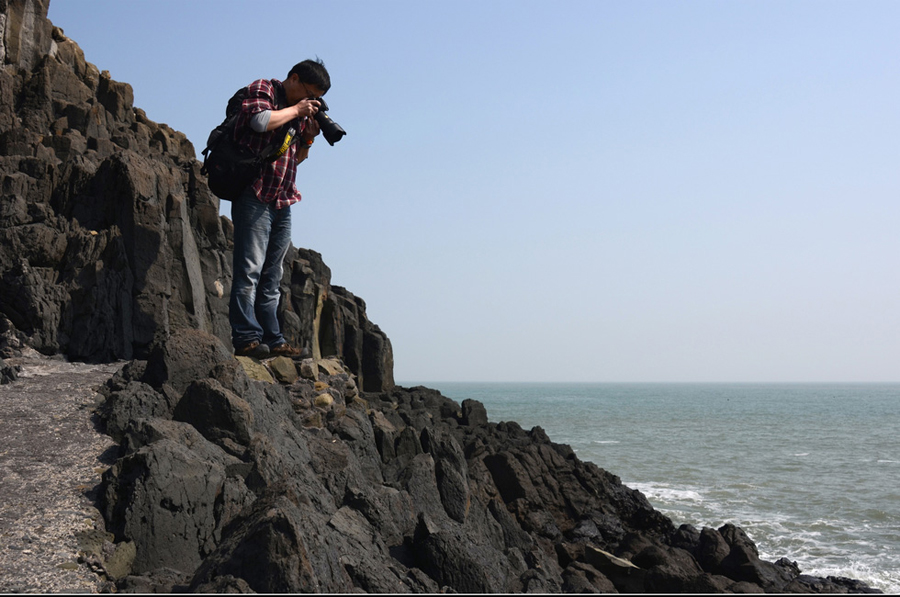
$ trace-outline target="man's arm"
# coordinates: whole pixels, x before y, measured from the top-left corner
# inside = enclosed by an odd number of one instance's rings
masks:
[[[305,99],[292,106],[279,110],[272,110],[268,123],[266,127],[266,131],[272,131],[295,119],[301,119],[307,116],[311,117],[315,115],[319,107],[319,102],[309,99]]]

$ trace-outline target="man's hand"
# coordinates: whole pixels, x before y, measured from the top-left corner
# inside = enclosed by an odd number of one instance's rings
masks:
[[[318,135],[320,131],[320,127],[318,121],[315,120],[315,118],[310,118],[306,123],[303,131],[302,138],[308,143],[314,139]]]
[[[297,118],[310,117],[314,116],[318,111],[320,107],[320,103],[318,101],[311,99],[303,99],[293,106],[296,111]]]

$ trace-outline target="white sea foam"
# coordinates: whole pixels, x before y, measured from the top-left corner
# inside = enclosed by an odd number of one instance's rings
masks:
[[[812,562],[808,569],[801,566],[803,573],[821,577],[834,576],[862,580],[872,587],[880,590],[888,594],[900,594],[900,573],[897,569],[896,561],[892,567],[888,561],[873,567],[871,560],[862,561],[850,555],[844,562],[833,565],[818,565]]]
[[[700,492],[694,489],[689,489],[682,487],[677,487],[666,484],[627,483],[627,485],[640,491],[652,501],[659,500],[662,504],[667,505],[689,501],[690,502],[703,502],[704,498]]]
[[[620,441],[616,440],[594,440],[593,443],[596,444],[617,444],[621,443]]]

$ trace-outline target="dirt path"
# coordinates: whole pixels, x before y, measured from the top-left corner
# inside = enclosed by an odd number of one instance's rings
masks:
[[[105,382],[122,364],[88,365],[47,358],[33,353],[29,357],[5,359],[8,364],[21,366],[18,381],[0,386],[0,592],[98,592],[102,581],[86,565],[78,563],[78,531],[103,530],[103,523],[90,498],[103,470],[109,465],[107,450],[115,445],[110,438],[97,432],[92,422],[92,411],[99,398],[94,389]]]

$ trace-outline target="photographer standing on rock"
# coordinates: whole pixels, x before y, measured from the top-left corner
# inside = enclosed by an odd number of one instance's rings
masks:
[[[300,357],[301,351],[287,343],[282,335],[277,317],[284,258],[290,243],[291,221],[290,206],[302,199],[295,185],[296,167],[308,157],[309,150],[319,132],[319,125],[313,117],[321,109],[318,99],[330,89],[330,76],[320,60],[306,60],[294,66],[285,81],[260,79],[250,84],[236,123],[235,140],[259,153],[280,146],[283,153],[273,161],[265,163],[259,176],[232,204],[232,218],[234,225],[233,275],[229,313],[235,355],[256,357],[277,356]]]

